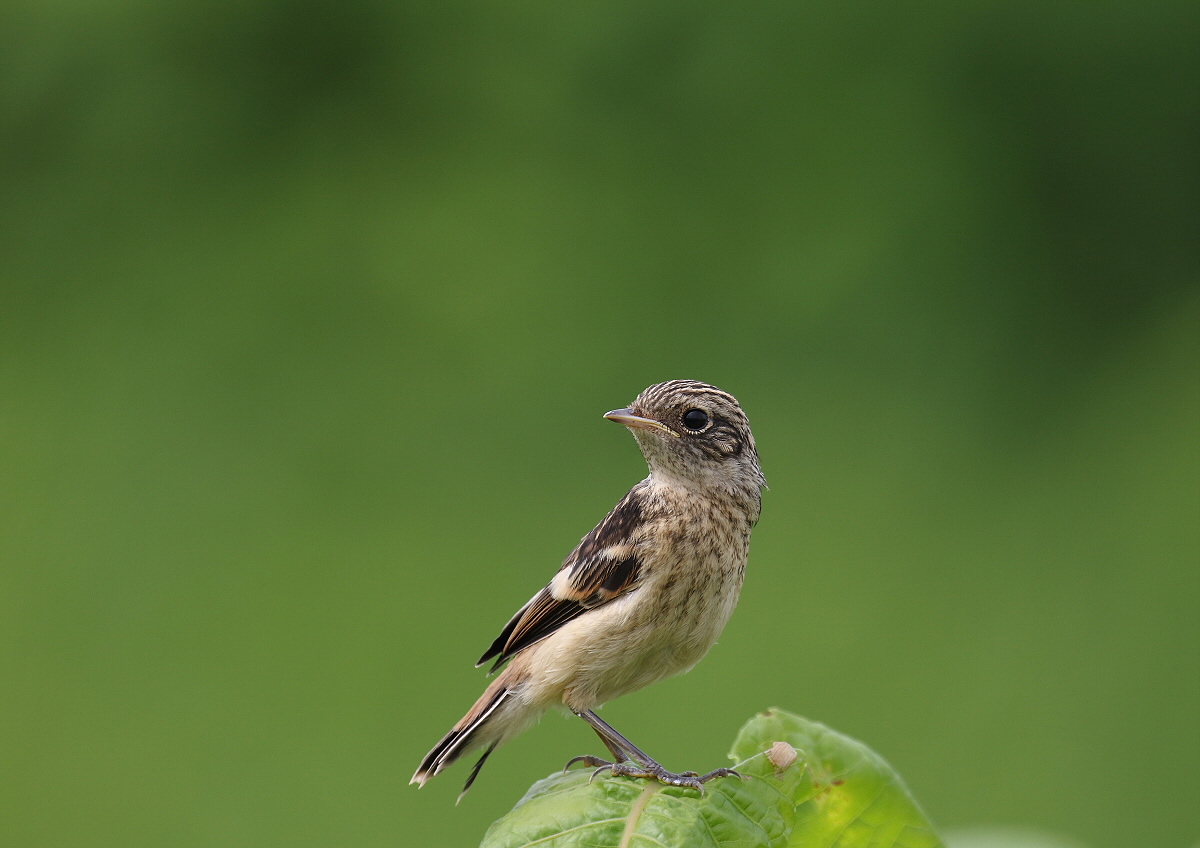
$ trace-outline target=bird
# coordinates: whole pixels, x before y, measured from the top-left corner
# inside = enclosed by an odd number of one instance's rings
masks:
[[[572,758],[566,768],[581,762],[603,772],[700,790],[710,779],[740,775],[725,767],[705,773],[669,771],[595,714],[600,705],[658,681],[690,670],[716,642],[736,606],[745,573],[751,532],[759,518],[765,481],[748,419],[734,395],[696,380],[674,380],[649,386],[629,406],[604,413],[604,417],[630,430],[649,468],[649,476],[635,485],[565,559],[553,579],[514,614],[475,666],[494,661],[489,675],[503,668],[471,708],[425,756],[410,782],[421,786],[460,757],[483,749],[458,798],[460,802],[495,749],[532,725],[546,711],[557,708],[580,717],[597,733],[613,760],[588,755]]]

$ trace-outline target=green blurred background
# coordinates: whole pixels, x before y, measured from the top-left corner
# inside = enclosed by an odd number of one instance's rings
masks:
[[[865,740],[893,763],[940,826],[1023,825],[1071,835],[1096,848],[1193,845],[1200,831],[1200,8],[1196,3],[641,3],[143,2],[82,3],[11,0],[0,9],[0,844],[15,846],[471,846],[535,779],[599,745],[582,723],[552,716],[494,757],[461,807],[452,803],[468,769],[461,765],[420,792],[406,784],[418,761],[484,686],[471,662],[645,467],[628,435],[599,417],[660,379],[698,377],[736,393],[752,417],[770,485],[741,604],[721,643],[694,672],[609,705],[604,715],[671,767],[715,768],[750,713],[777,704]]]

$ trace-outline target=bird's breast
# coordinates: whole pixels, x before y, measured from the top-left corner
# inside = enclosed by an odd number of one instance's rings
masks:
[[[631,590],[577,618],[531,650],[537,651],[539,691],[548,697],[552,691],[561,692],[562,701],[574,709],[588,709],[693,667],[715,643],[736,607],[745,569],[751,521],[742,509],[694,498],[660,496],[649,501],[644,526],[632,542],[640,567],[637,582]]]

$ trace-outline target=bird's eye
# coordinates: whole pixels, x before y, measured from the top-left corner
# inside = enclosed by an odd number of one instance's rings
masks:
[[[701,409],[693,408],[684,413],[682,417],[682,422],[687,429],[694,431],[702,430],[709,422],[709,415]]]

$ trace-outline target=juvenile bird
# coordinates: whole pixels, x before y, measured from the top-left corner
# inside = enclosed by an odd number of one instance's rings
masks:
[[[743,579],[751,531],[760,514],[760,491],[766,485],[747,418],[734,396],[701,381],[677,380],[650,386],[627,408],[610,411],[603,417],[626,426],[633,433],[650,471],[573,550],[552,580],[513,616],[476,665],[495,659],[491,672],[506,666],[467,713],[426,756],[411,781],[421,785],[471,750],[484,749],[459,797],[466,793],[494,748],[525,730],[552,706],[568,710],[589,723],[613,757],[612,762],[592,756],[576,757],[566,765],[581,762],[616,775],[650,778],[672,785],[699,788],[710,779],[736,774],[723,767],[705,774],[669,772],[594,713],[604,702],[692,668],[716,641],[736,605]]]

